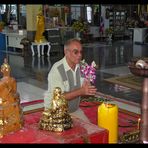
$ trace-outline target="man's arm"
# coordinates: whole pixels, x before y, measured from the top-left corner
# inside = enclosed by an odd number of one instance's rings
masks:
[[[64,92],[63,94],[67,100],[71,100],[74,99],[79,96],[94,96],[96,94],[97,88],[96,90],[95,86],[91,85],[89,81],[85,79],[83,82],[82,86],[79,88],[75,89],[71,91],[67,91],[66,93],[65,88],[65,87],[61,78],[60,75],[57,70],[53,69],[52,68],[48,76],[48,90],[47,92],[44,100],[49,103],[48,100],[52,98],[53,91],[55,87],[60,87],[62,91],[63,92]]]

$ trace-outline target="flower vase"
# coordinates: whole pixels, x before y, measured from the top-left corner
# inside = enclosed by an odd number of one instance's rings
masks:
[[[75,34],[77,39],[80,40],[81,40],[80,36],[80,32],[76,32],[76,34]]]

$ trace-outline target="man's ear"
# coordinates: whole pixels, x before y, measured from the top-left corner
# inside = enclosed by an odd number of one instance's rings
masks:
[[[66,49],[64,47],[64,55],[66,53]]]
[[[66,56],[67,51],[66,47],[65,49],[64,47],[64,53]]]

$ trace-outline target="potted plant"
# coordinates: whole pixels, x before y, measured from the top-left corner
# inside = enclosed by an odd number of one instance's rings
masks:
[[[72,26],[72,28],[75,32],[76,34],[76,38],[80,38],[80,34],[81,32],[85,32],[87,29],[87,27],[85,23],[81,21],[75,21]]]

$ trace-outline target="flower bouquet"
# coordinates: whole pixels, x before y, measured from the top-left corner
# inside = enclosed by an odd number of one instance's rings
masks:
[[[80,70],[83,77],[84,75],[84,78],[88,79],[90,82],[94,84],[94,83],[96,79],[96,65],[94,61],[90,64],[92,65],[88,65],[85,61],[86,60],[82,60],[80,63]]]

